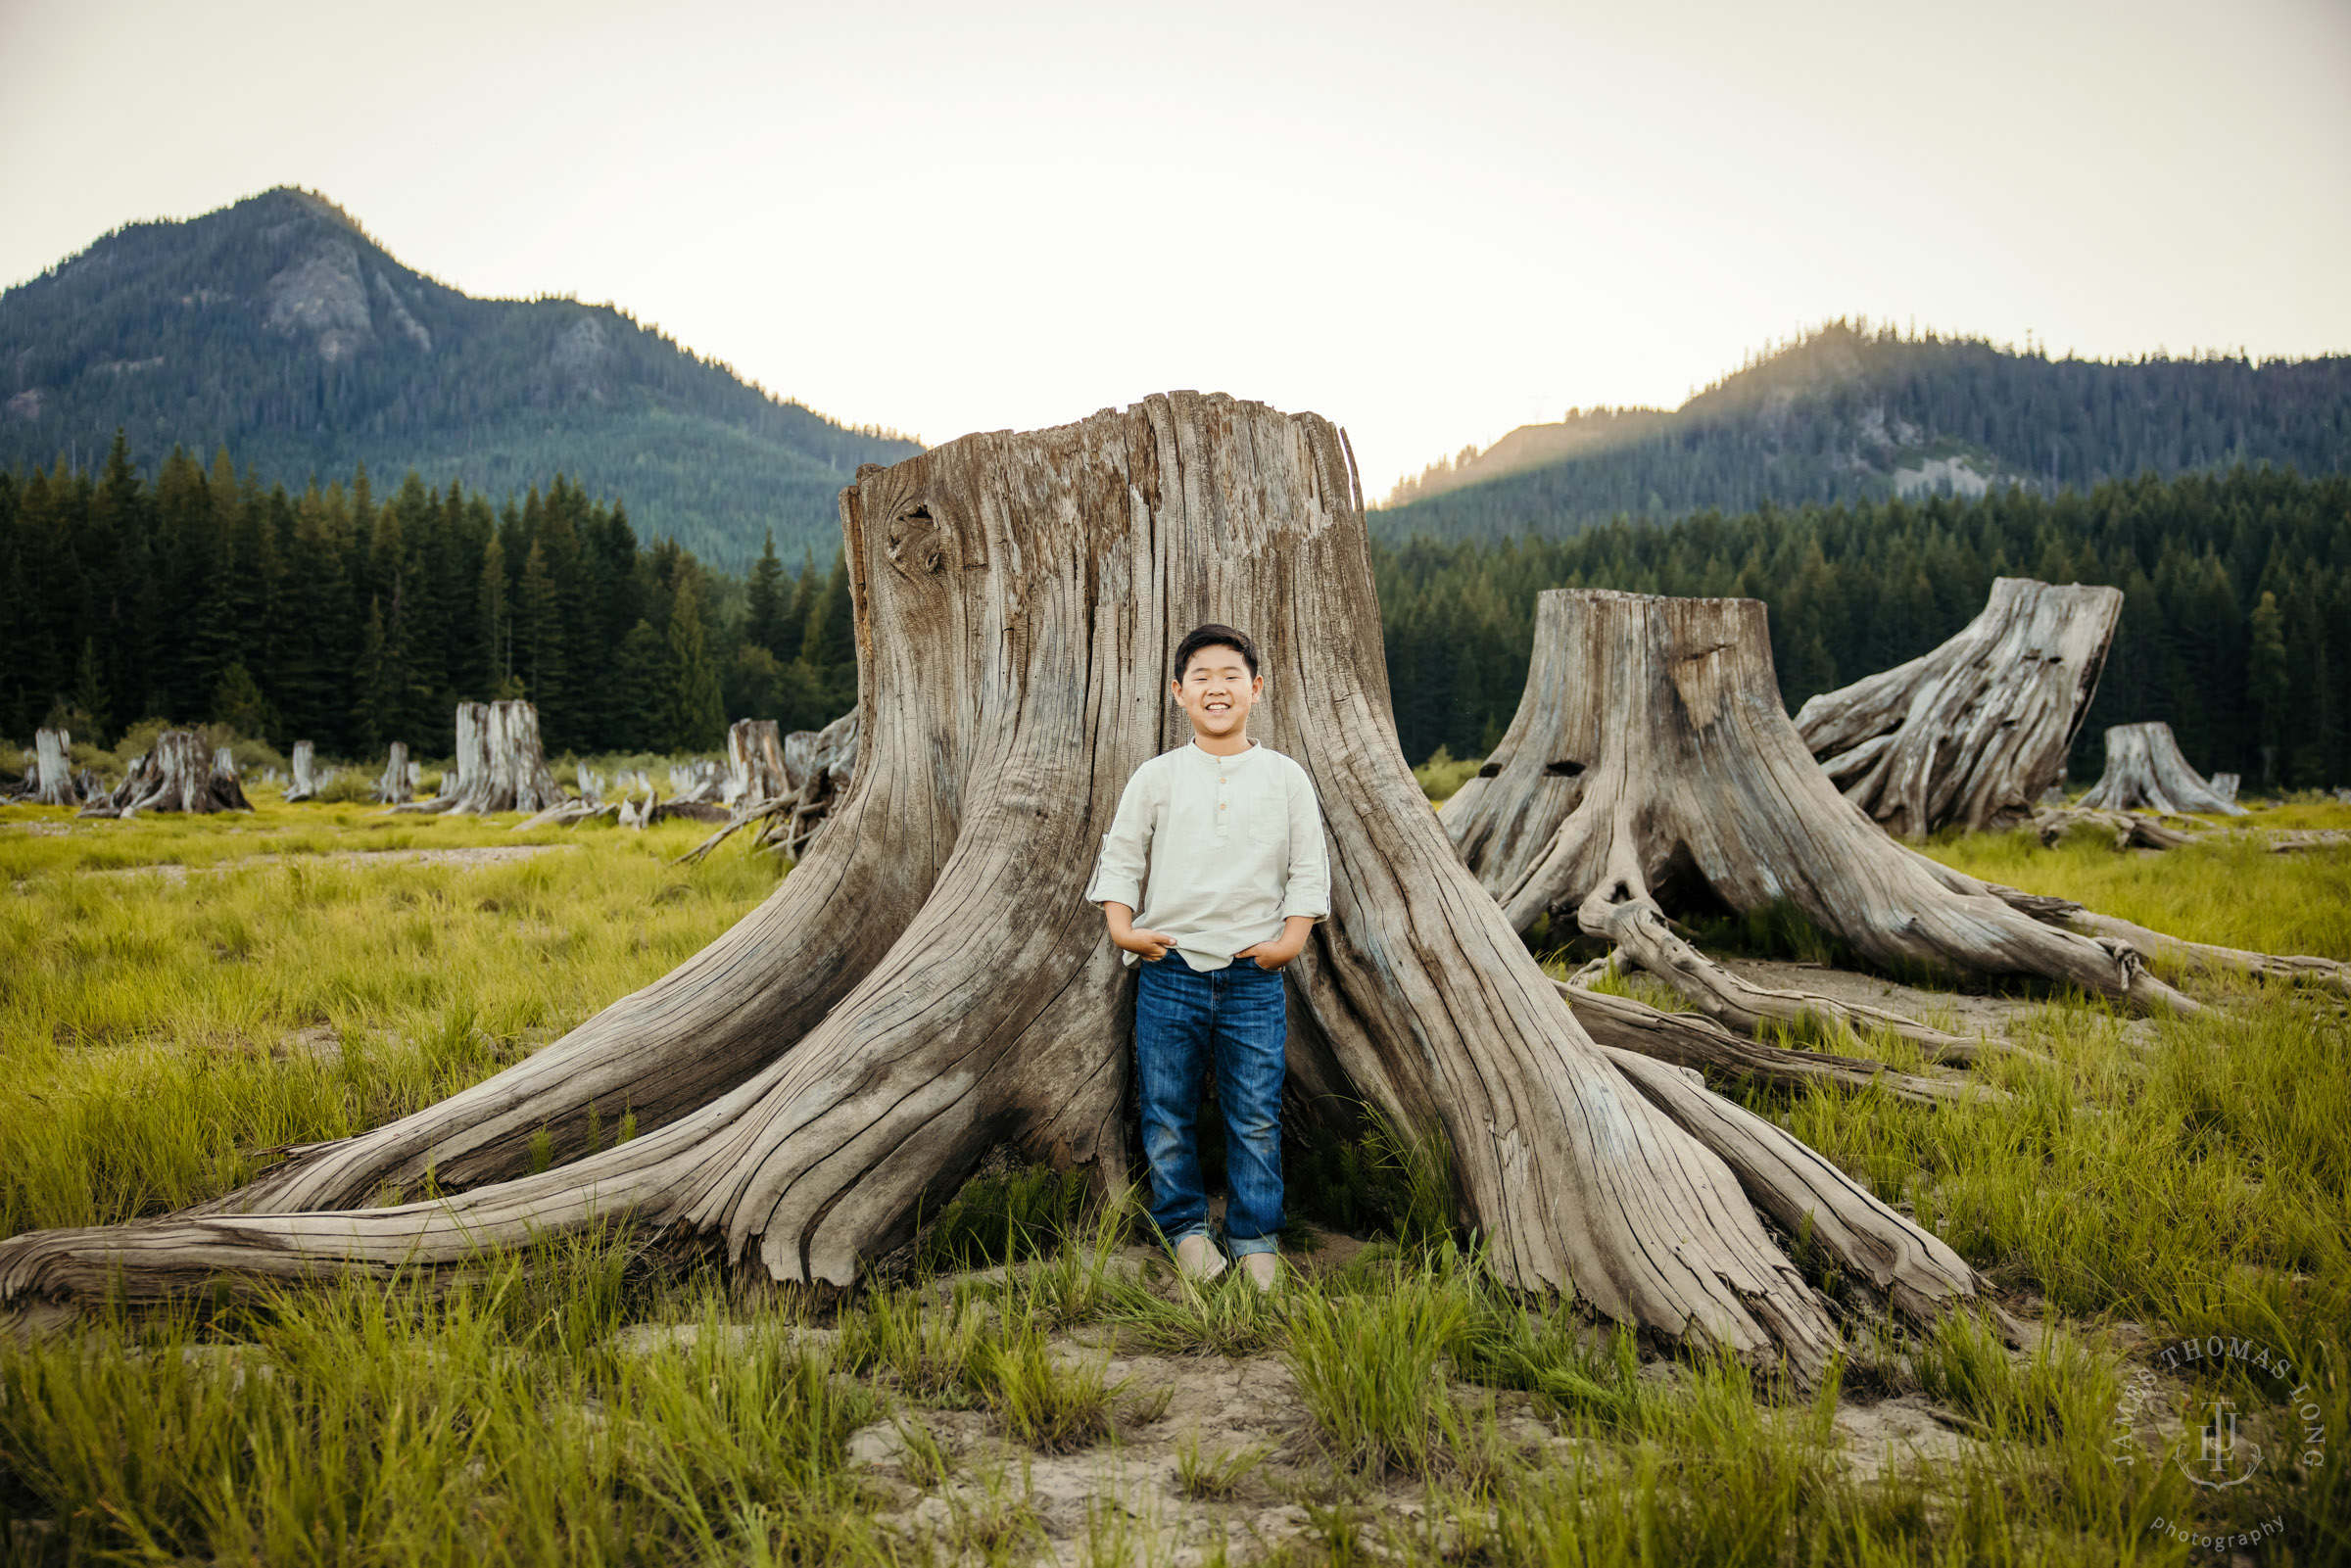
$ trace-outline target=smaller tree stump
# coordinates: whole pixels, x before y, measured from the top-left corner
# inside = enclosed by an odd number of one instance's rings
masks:
[[[251,811],[225,748],[215,754],[200,732],[164,731],[148,753],[134,761],[117,789],[92,801],[79,815],[94,818],[131,818],[141,813]]]
[[[2093,697],[2123,602],[2118,589],[1998,578],[1984,610],[1952,639],[1923,656],[1806,701],[1795,722],[1807,748],[1850,800],[1896,836],[1918,837],[1955,823],[1972,832],[1995,831],[2031,820],[2035,801],[2063,776],[2067,756]]]
[[[291,781],[282,797],[287,804],[315,799],[321,782],[315,777],[315,749],[313,740],[302,739],[294,743],[291,760]]]
[[[728,775],[721,797],[723,802],[742,811],[750,802],[762,803],[782,797],[787,789],[785,762],[778,727],[774,720],[737,720],[728,734]]]
[[[33,804],[72,807],[84,803],[70,769],[70,736],[68,732],[44,729],[36,732],[34,764],[30,781],[30,799]]]
[[[243,791],[232,750],[225,745],[214,749],[209,790],[221,809],[247,811],[253,809]]]
[[[855,709],[816,733],[796,732],[785,738],[784,752],[787,791],[758,843],[795,861],[803,856],[823,827],[835,802],[845,795],[855,775],[859,751],[859,715]]]
[[[2232,772],[2221,772],[2210,776],[2209,784],[2213,791],[2223,799],[2232,804],[2236,801],[2241,785],[2241,776]]]
[[[406,743],[397,740],[390,743],[387,765],[375,787],[375,803],[391,806],[405,805],[412,799],[412,785]]]
[[[2168,724],[2158,721],[2109,728],[2105,735],[2106,764],[2099,782],[2077,805],[2087,810],[2118,811],[2144,810],[2166,815],[2245,815],[2245,809],[2211,786],[2186,761]]]
[[[486,815],[513,811],[536,815],[566,799],[546,763],[535,706],[525,700],[458,704],[456,711],[456,760],[454,784],[446,774],[440,795],[398,808],[408,812]]]

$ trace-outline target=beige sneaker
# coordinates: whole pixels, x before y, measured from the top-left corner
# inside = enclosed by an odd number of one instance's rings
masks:
[[[1226,1268],[1226,1259],[1210,1239],[1204,1234],[1196,1233],[1183,1237],[1176,1246],[1176,1257],[1179,1272],[1186,1278],[1198,1283],[1204,1283],[1219,1277]]]
[[[1261,1292],[1272,1292],[1279,1284],[1280,1263],[1277,1254],[1267,1252],[1255,1252],[1243,1256],[1240,1260],[1244,1273]]]

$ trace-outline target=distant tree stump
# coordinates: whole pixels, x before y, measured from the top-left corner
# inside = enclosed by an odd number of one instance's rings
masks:
[[[2246,810],[2209,784],[2185,760],[2168,724],[2160,721],[2108,728],[2105,736],[2105,769],[2099,781],[2077,805],[2089,810],[2120,811],[2144,810],[2167,815],[2216,814],[2244,815]]]
[[[69,732],[41,729],[36,732],[33,768],[28,782],[30,803],[41,805],[74,807],[83,804],[83,797],[72,773],[70,758],[71,737]]]
[[[535,706],[525,700],[458,704],[456,711],[456,778],[454,784],[445,776],[441,794],[401,808],[415,813],[488,814],[517,811],[533,815],[564,801],[563,792],[553,780],[544,755]]]
[[[1897,836],[1918,837],[1955,824],[1974,832],[1996,831],[2029,821],[2041,794],[2064,776],[2066,758],[2094,695],[2123,603],[2119,589],[2004,578],[1994,580],[1988,605],[1962,632],[1925,655],[1806,702],[1795,721],[1805,745],[1848,799]]]
[[[406,742],[395,740],[390,743],[386,767],[376,783],[374,795],[375,803],[396,807],[408,804],[412,799],[413,785]]]
[[[315,776],[315,748],[312,740],[303,739],[294,742],[291,760],[291,781],[283,795],[286,804],[314,799],[321,784]]]
[[[762,803],[781,798],[788,789],[786,765],[778,726],[774,720],[737,720],[728,734],[728,774],[722,800],[740,812],[754,802]]]
[[[133,762],[118,788],[83,809],[82,817],[128,818],[144,813],[250,811],[226,747],[212,752],[202,733],[182,730],[162,732],[149,752]]]
[[[760,838],[759,844],[794,861],[805,855],[827,821],[835,802],[846,794],[857,772],[861,720],[854,709],[818,732],[795,732],[784,740],[784,758],[787,788]]]
[[[244,793],[232,749],[227,746],[217,746],[214,750],[210,781],[210,792],[222,809],[248,811],[253,809]]]

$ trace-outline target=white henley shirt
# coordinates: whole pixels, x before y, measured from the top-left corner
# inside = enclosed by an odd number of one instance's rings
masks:
[[[1236,952],[1278,935],[1287,917],[1326,918],[1329,911],[1329,872],[1317,794],[1306,771],[1296,761],[1254,741],[1246,751],[1222,758],[1190,742],[1140,765],[1126,787],[1085,896],[1092,903],[1120,902],[1134,911],[1134,927],[1168,934],[1192,970],[1204,972],[1229,967]]]

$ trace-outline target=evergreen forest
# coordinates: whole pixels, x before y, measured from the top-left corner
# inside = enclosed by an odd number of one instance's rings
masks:
[[[744,577],[716,571],[669,539],[640,540],[623,504],[596,499],[563,475],[499,503],[455,482],[438,491],[413,474],[380,497],[365,470],[299,491],[175,449],[148,479],[120,436],[102,465],[0,473],[0,733],[21,739],[44,723],[100,742],[146,717],[220,723],[279,744],[310,737],[327,754],[362,758],[401,738],[429,756],[448,751],[455,701],[524,695],[538,704],[550,753],[711,751],[737,717],[776,718],[786,730],[817,728],[854,703],[856,677],[848,572],[839,552],[787,569],[771,539]],[[2097,774],[2105,726],[2161,718],[2199,769],[2239,771],[2251,788],[2329,787],[2351,780],[2351,479],[2240,467],[2228,473],[2119,481],[2047,499],[2033,490],[1696,516],[1662,526],[1622,521],[1565,539],[1372,544],[1398,730],[1410,760],[1488,751],[1514,712],[1530,657],[1535,594],[1561,586],[1764,599],[1787,705],[1922,653],[1966,624],[2000,574],[2116,585],[2126,593],[2122,624],[2072,767],[2078,781]]]
[[[1530,658],[1535,594],[1548,588],[1590,587],[1667,594],[1753,596],[1767,601],[1779,684],[1792,713],[1807,698],[1930,650],[1980,611],[1996,575],[2113,585],[2125,591],[2124,610],[2101,684],[2071,759],[2071,777],[2084,784],[2101,771],[2104,728],[2147,719],[2170,722],[2193,766],[2241,773],[2248,788],[2334,787],[2351,779],[2351,478],[2240,467],[2226,473],[2118,481],[2047,498],[2028,487],[1996,488],[1975,500],[1946,497],[1699,515],[1666,525],[1619,522],[1562,539],[1438,543],[1423,539],[1373,550],[1399,735],[1415,764],[1443,745],[1453,756],[1482,756],[1514,713]]]
[[[1979,340],[1897,333],[1886,324],[1839,321],[1759,356],[1674,410],[1572,410],[1561,424],[1525,427],[1482,455],[1468,453],[1399,489],[1398,503],[1372,513],[1373,532],[1390,541],[1561,537],[1625,515],[1655,523],[1704,511],[1866,502],[1955,487],[1961,494],[2016,484],[2052,495],[2122,479],[2266,464],[2315,475],[2351,470],[2351,355],[2256,362],[2236,354],[2103,362],[2008,350]]]
[[[600,501],[561,475],[500,505],[456,483],[436,491],[412,472],[391,495],[378,498],[362,465],[348,480],[294,491],[237,470],[224,451],[208,467],[176,448],[148,482],[120,436],[101,467],[0,475],[0,734],[22,736],[43,723],[100,742],[141,718],[216,722],[280,744],[309,737],[327,755],[365,757],[397,738],[432,757],[451,751],[456,701],[523,696],[537,703],[549,752],[703,752],[720,746],[730,718],[774,717],[787,729],[817,728],[854,704],[857,675],[845,562],[786,573],[771,539],[744,580],[715,572],[671,540],[641,543],[623,505]]]

